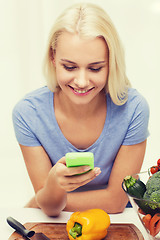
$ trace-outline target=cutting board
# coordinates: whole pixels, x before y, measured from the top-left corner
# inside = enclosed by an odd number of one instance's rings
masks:
[[[137,227],[135,225],[131,224],[111,224],[108,230],[107,236],[103,239],[106,240],[121,240],[119,239],[128,240],[144,240],[144,239],[141,233]],[[27,223],[23,225],[28,229],[33,230],[36,232],[41,232],[45,234],[46,236],[52,240],[67,240],[69,239],[67,235],[66,228],[66,224],[64,223]],[[14,232],[10,237],[8,240],[21,240],[26,239],[22,237],[16,232]]]

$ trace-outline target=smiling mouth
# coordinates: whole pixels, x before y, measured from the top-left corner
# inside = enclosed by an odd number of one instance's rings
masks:
[[[84,90],[77,89],[70,86],[68,86],[76,92],[82,94],[86,93],[92,90],[94,87],[90,89]]]

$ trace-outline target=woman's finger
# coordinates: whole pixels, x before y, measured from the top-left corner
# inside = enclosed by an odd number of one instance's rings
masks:
[[[84,185],[93,180],[96,176],[95,175],[91,177],[93,178],[91,178],[87,179],[79,183],[71,183],[65,186],[64,185],[64,190],[68,192],[72,191]]]
[[[83,174],[78,174],[70,176],[67,176],[66,178],[68,182],[69,180],[69,182],[74,184],[75,183],[80,183],[86,181],[87,181],[94,178],[100,174],[101,172],[100,168],[96,167],[92,170],[84,173],[83,171]]]
[[[79,174],[82,174],[89,171],[90,170],[91,170],[90,166],[84,165],[86,166],[72,167],[67,168],[66,166],[66,171],[65,175],[67,176],[71,176]]]
[[[100,168],[94,168],[93,170],[87,173],[80,175],[69,176],[61,178],[60,178],[59,182],[60,180],[61,187],[67,191],[71,191],[78,188],[79,187],[86,184],[87,183],[91,181],[97,176],[101,173],[101,172]]]

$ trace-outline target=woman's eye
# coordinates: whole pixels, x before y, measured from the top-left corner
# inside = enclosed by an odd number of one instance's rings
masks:
[[[74,66],[68,66],[64,64],[63,65],[64,69],[68,71],[72,71],[76,69],[78,67]],[[93,72],[98,72],[104,67],[93,68],[95,67],[89,67],[89,70]]]
[[[71,66],[63,65],[63,66],[67,71],[71,71],[77,68],[75,66]]]
[[[99,72],[102,68],[103,67],[94,68],[90,67],[89,69],[94,72]]]

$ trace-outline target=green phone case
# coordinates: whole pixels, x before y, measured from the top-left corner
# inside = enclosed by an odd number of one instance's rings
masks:
[[[93,153],[89,152],[70,152],[65,155],[66,159],[66,166],[69,167],[74,167],[86,165],[89,165],[91,168],[92,170],[94,167],[94,157]]]

